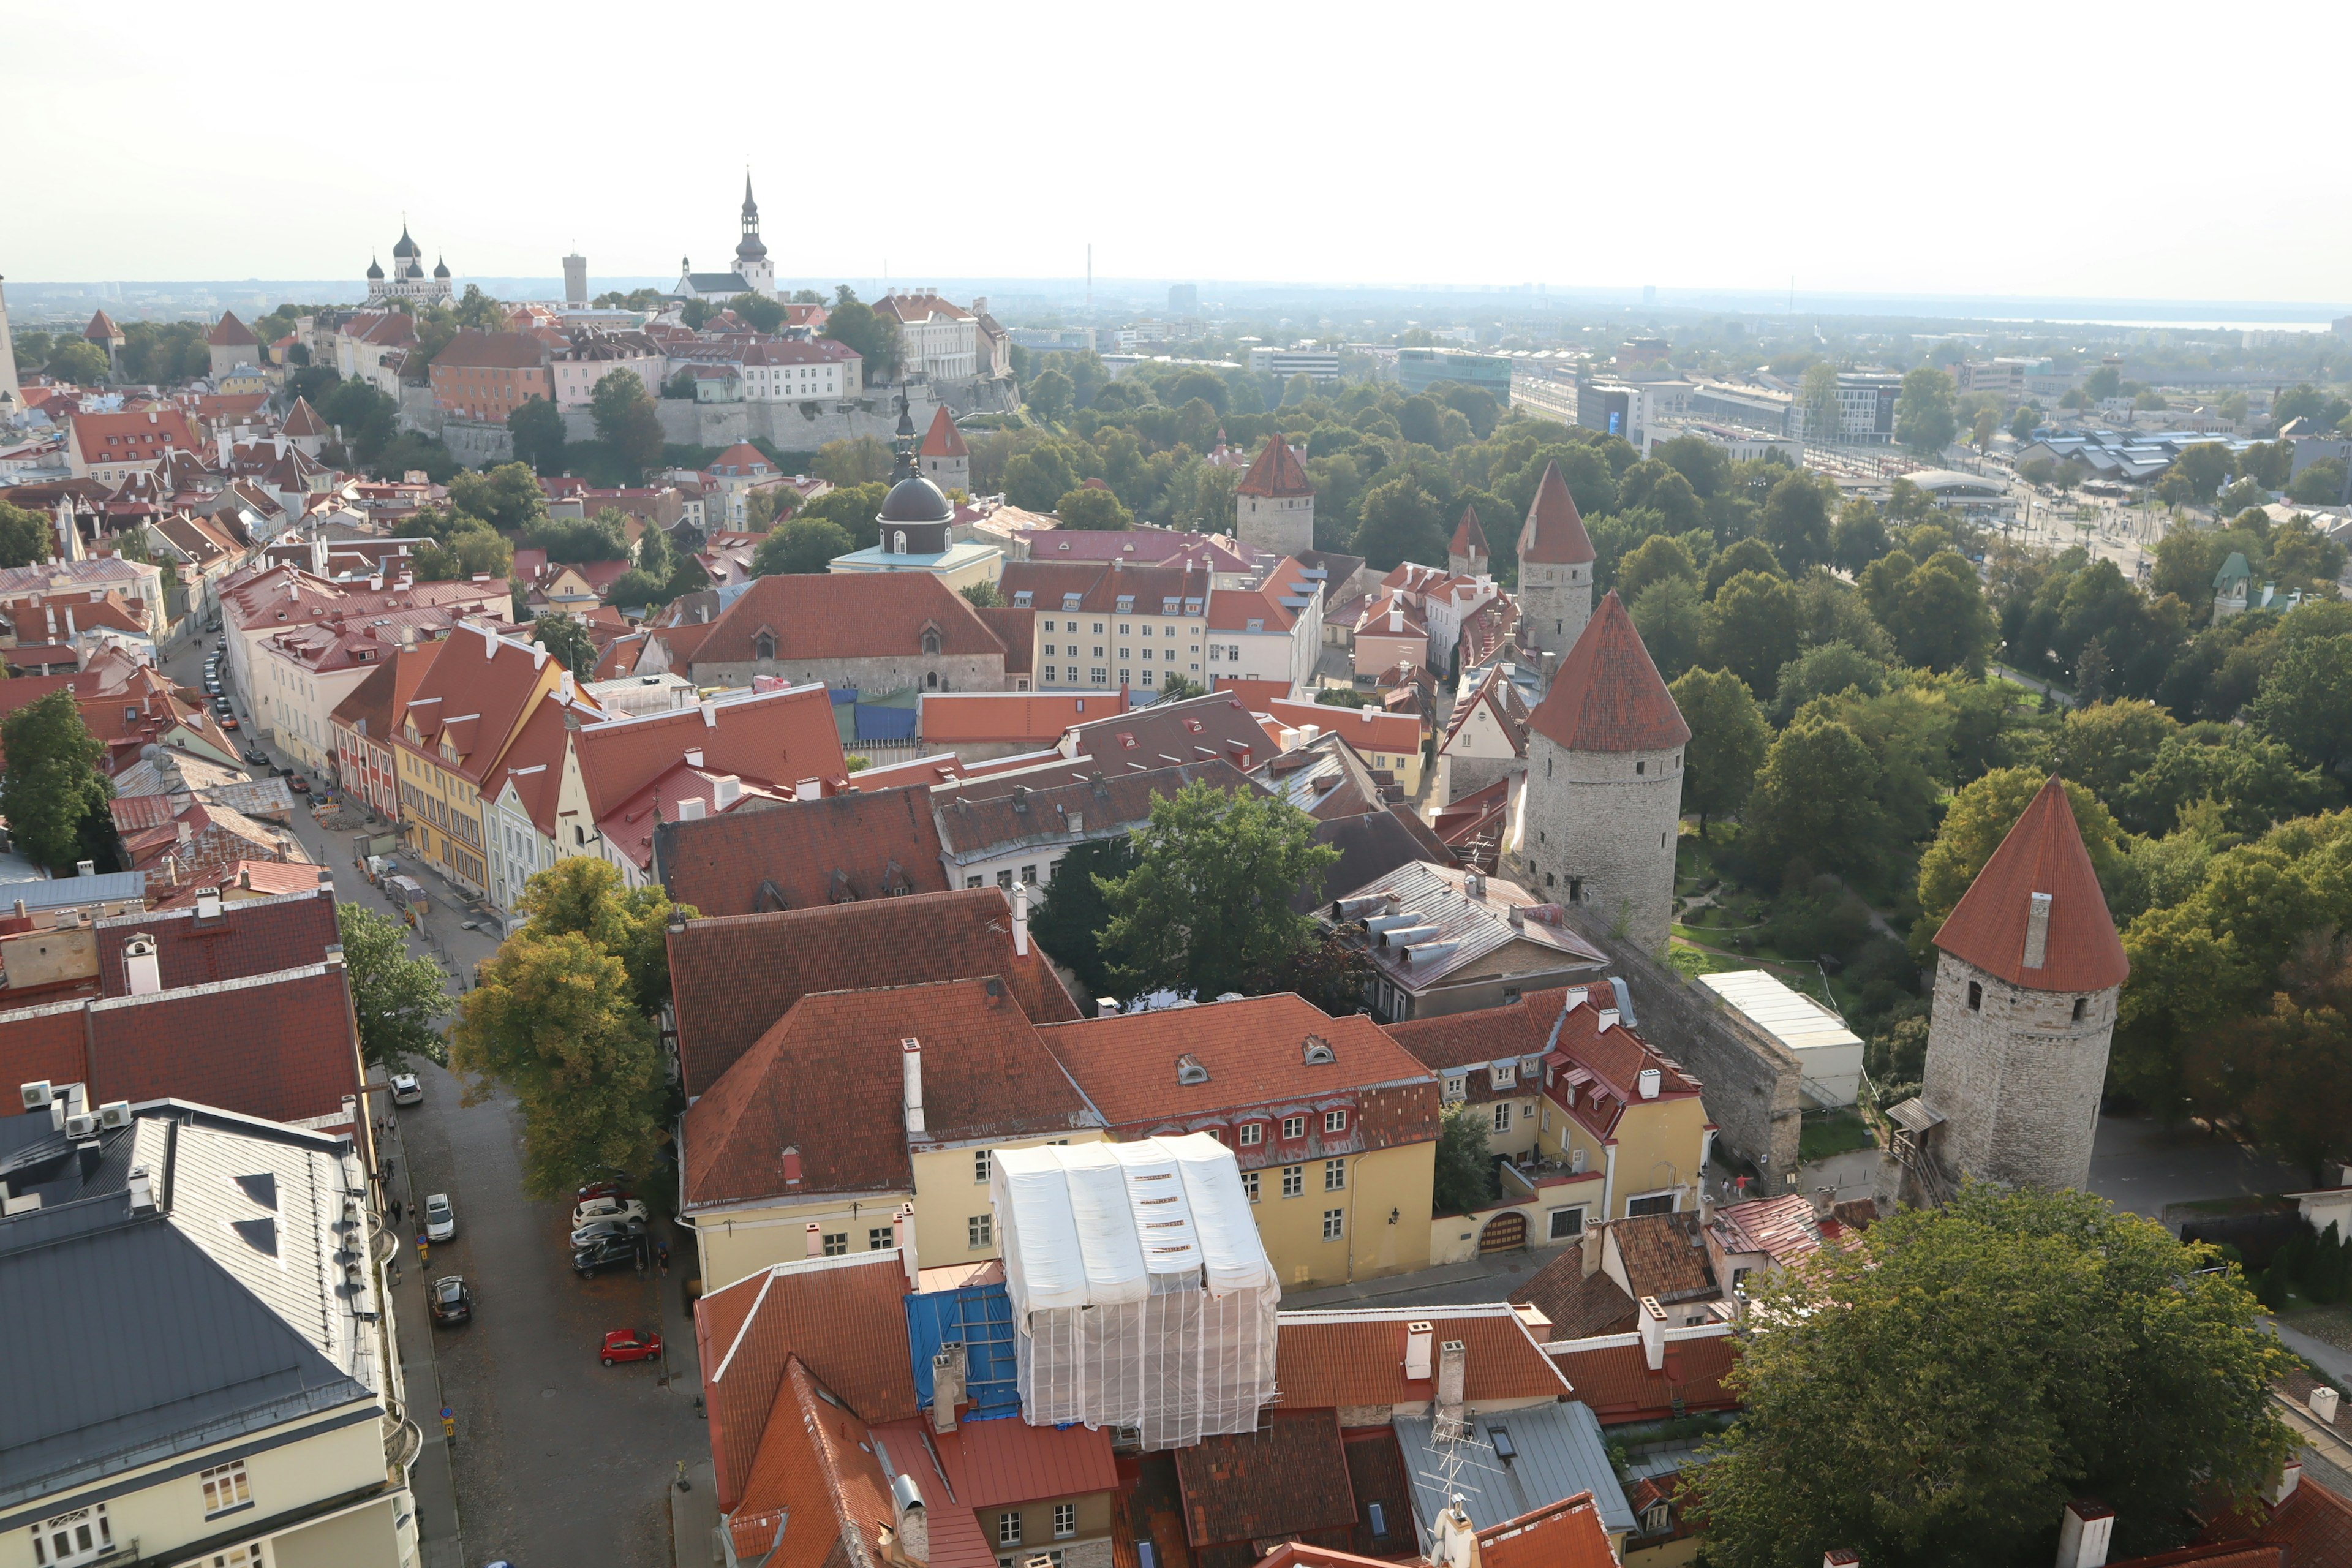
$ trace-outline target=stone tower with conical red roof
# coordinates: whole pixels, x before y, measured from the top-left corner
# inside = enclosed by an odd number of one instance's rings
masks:
[[[1529,717],[1527,773],[1505,854],[1509,873],[1551,902],[1580,904],[1649,952],[1663,952],[1669,939],[1685,752],[1691,731],[1616,594],[1607,595],[1561,663],[1549,690]]]
[[[1478,576],[1486,574],[1491,568],[1491,552],[1474,505],[1467,505],[1449,545],[1449,570],[1457,574]]]
[[[1577,644],[1591,616],[1596,552],[1570,491],[1554,461],[1549,463],[1528,510],[1517,541],[1519,570],[1517,598],[1522,616],[1520,629],[1523,639],[1534,651],[1552,657],[1543,661],[1548,668]]]
[[[1235,535],[1243,542],[1288,558],[1314,548],[1314,489],[1298,458],[1280,431],[1274,432],[1237,487]]]
[[[971,489],[969,448],[946,405],[940,405],[917,454],[920,473],[945,492],[961,489],[969,497]]]
[[[1897,1126],[1909,1129],[1948,1184],[1964,1176],[2051,1189],[2086,1186],[2119,991],[2130,969],[2063,786],[2054,775],[2046,783],[1940,927],[1924,1086],[1918,1099],[1895,1109]]]

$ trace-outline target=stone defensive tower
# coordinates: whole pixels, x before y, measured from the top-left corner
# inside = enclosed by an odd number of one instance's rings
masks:
[[[1491,552],[1474,505],[1468,505],[1448,546],[1449,570],[1454,574],[1475,577],[1487,574],[1491,567]]]
[[[1236,535],[1241,542],[1292,559],[1314,547],[1314,487],[1286,439],[1278,430],[1271,437],[1236,489]]]
[[[1937,934],[1937,961],[1922,1094],[1895,1110],[1894,1121],[1948,1185],[1966,1176],[2051,1189],[2086,1185],[2118,995],[2129,966],[2063,785],[2053,775],[2004,839]]]
[[[1578,644],[1591,616],[1596,552],[1555,461],[1549,464],[1523,524],[1518,540],[1520,630],[1523,640],[1535,650],[1559,658]]]
[[[1611,593],[1569,651],[1548,694],[1529,717],[1528,773],[1507,850],[1509,864],[1551,901],[1582,904],[1650,952],[1663,950],[1669,938],[1685,750],[1691,732],[1618,596]]]
[[[939,407],[917,455],[921,474],[944,491],[961,489],[970,495],[970,451],[945,404]]]

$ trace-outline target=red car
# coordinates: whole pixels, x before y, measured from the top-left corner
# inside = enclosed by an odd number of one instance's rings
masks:
[[[610,1367],[620,1362],[635,1362],[656,1359],[662,1354],[662,1341],[658,1334],[642,1331],[616,1330],[608,1332],[604,1338],[600,1358],[604,1366]]]
[[[575,1206],[598,1198],[611,1196],[625,1202],[635,1195],[626,1189],[625,1184],[616,1181],[603,1181],[582,1185],[575,1192]]]
[[[218,721],[221,728],[225,731],[235,731],[239,729],[239,721],[233,717],[221,717]]]

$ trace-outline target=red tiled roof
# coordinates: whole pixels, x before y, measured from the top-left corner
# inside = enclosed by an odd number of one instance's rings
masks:
[[[1591,1491],[1587,1490],[1531,1510],[1516,1518],[1476,1532],[1480,1568],[1614,1568],[1618,1561]]]
[[[756,1445],[729,1524],[738,1556],[768,1568],[810,1568],[874,1560],[874,1545],[895,1517],[887,1482],[873,1452],[869,1426],[826,1396],[800,1357],[788,1357],[772,1402],[758,1427],[745,1436]]]
[[[1050,748],[1068,728],[1093,719],[1129,711],[1125,687],[1115,691],[1082,694],[1038,693],[924,693],[919,702],[919,731],[924,745],[952,748],[958,745],[1013,744],[1028,748]]]
[[[1598,1236],[1562,1247],[1550,1261],[1508,1296],[1509,1302],[1532,1306],[1552,1323],[1546,1342],[1633,1331],[1637,1326],[1637,1303],[1606,1273],[1596,1268],[1588,1277],[1583,1268],[1584,1247],[1602,1245]]]
[[[2053,774],[2003,839],[1936,935],[1940,949],[2012,984],[2036,990],[2093,992],[2120,985],[2130,968],[2063,784]],[[2042,965],[2030,969],[2025,962],[2032,895],[2051,895]]]
[[[1570,1396],[1567,1381],[1545,1355],[1519,1317],[1505,1306],[1492,1304],[1447,1314],[1444,1308],[1376,1309],[1283,1313],[1277,1321],[1276,1382],[1284,1406],[1294,1409],[1393,1405],[1431,1397],[1429,1380],[1408,1380],[1404,1365],[1409,1323],[1423,1320],[1433,1324],[1433,1347],[1455,1340],[1465,1343],[1465,1399],[1473,1404]]]
[[[1605,1247],[1613,1243],[1633,1298],[1650,1297],[1663,1303],[1704,1299],[1719,1295],[1694,1212],[1685,1212],[1630,1216],[1609,1222],[1591,1244]],[[1810,1205],[1801,1194],[1791,1194],[1794,1202]]]
[[[911,1150],[929,1144],[1037,1136],[1100,1125],[1001,979],[990,978],[805,995],[688,1107],[682,1128],[684,1204],[693,1210],[797,1194],[866,1193],[911,1187]],[[908,1039],[919,1041],[925,1132],[914,1135],[903,1125],[900,1063]]]
[[[1099,1428],[1034,1426],[1016,1419],[962,1422],[955,1431],[930,1436],[961,1507],[981,1509],[1114,1489],[1118,1483],[1108,1431]]]
[[[918,786],[845,794],[687,822],[663,823],[656,833],[656,867],[673,900],[708,915],[738,915],[949,889],[928,789]]]
[[[1174,1460],[1181,1488],[1187,1533],[1194,1548],[1338,1530],[1351,1532],[1357,1519],[1346,1458],[1335,1414],[1320,1410],[1295,1414],[1281,1410],[1257,1432],[1204,1436],[1197,1445],[1177,1450]],[[1345,1534],[1332,1545],[1347,1544]]]
[[[695,666],[750,662],[755,658],[755,639],[763,630],[774,637],[775,662],[842,658],[921,658],[926,629],[938,632],[940,658],[1003,656],[1004,646],[963,597],[929,573],[881,573],[846,575],[776,574],[756,578],[715,622],[694,657]]]
[[[434,367],[509,369],[541,366],[548,362],[549,347],[538,338],[526,333],[459,331],[432,362]]]
[[[470,626],[452,633],[416,687],[404,715],[401,743],[435,757],[436,763],[479,788],[492,773],[501,753],[543,689],[551,689],[561,675],[545,651]],[[454,763],[437,753],[444,738],[459,754]],[[406,722],[415,723],[417,740],[406,741]]]
[[[601,822],[693,752],[700,752],[699,768],[790,788],[802,779],[837,784],[848,773],[828,694],[821,686],[804,686],[731,697],[688,707],[588,723],[576,731],[574,742],[592,812]]]
[[[1251,712],[1268,712],[1270,704],[1278,700],[1290,700],[1297,688],[1292,682],[1268,679],[1264,680],[1219,676],[1213,679],[1213,693],[1233,695]]]
[[[103,1093],[93,1071],[85,1034],[84,998],[0,1011],[0,1076],[17,1085],[45,1079],[55,1083],[85,1082],[101,1101],[119,1097]]]
[[[1688,742],[1691,731],[1614,590],[1601,602],[1555,676],[1551,689],[1529,718],[1530,728],[1565,749],[1610,752],[1666,751]]]
[[[2287,1548],[2287,1562],[2296,1568],[2352,1568],[2352,1502],[2313,1478],[2307,1466],[2294,1490],[2275,1507],[2259,1499],[2247,1507],[2227,1510],[2210,1521],[2200,1538],[2208,1542],[2230,1542],[2251,1539]]]
[[[297,437],[323,437],[330,433],[327,424],[305,397],[298,395],[295,404],[289,410],[281,426],[281,433],[290,438]]]
[[[1663,1368],[1654,1372],[1648,1367],[1643,1348],[1638,1344],[1564,1352],[1552,1358],[1575,1389],[1574,1396],[1591,1407],[1603,1425],[1670,1418],[1677,1395],[1689,1412],[1738,1408],[1738,1402],[1723,1385],[1723,1379],[1737,1362],[1738,1342],[1734,1335],[1666,1341]]]
[[[103,343],[112,338],[122,336],[121,330],[103,309],[98,309],[84,330],[83,336],[89,341]]]
[[[1340,737],[1360,752],[1375,752],[1417,755],[1421,749],[1422,727],[1417,716],[1392,714],[1369,706],[1350,710],[1342,707],[1283,699],[1268,702],[1263,710],[1288,728],[1314,725],[1319,730]]]
[[[324,963],[327,948],[341,942],[332,896],[312,890],[278,897],[226,901],[218,917],[199,921],[192,909],[130,915],[97,921],[96,933],[101,986],[107,996],[121,996],[129,991],[123,948],[134,935],[154,939],[162,984],[167,989],[204,984]]]
[[[260,340],[231,311],[226,311],[206,334],[205,342],[212,346],[257,346]]]
[[[97,414],[77,413],[69,418],[70,430],[85,463],[95,464],[160,461],[171,451],[195,448],[203,444],[186,412],[175,407],[132,412]]]
[[[1522,528],[1518,546],[1519,561],[1549,564],[1573,564],[1592,563],[1597,553],[1555,461],[1549,462]]]
[[[1105,772],[1142,770],[1222,758],[1244,770],[1274,752],[1274,746],[1241,699],[1221,692],[1176,702],[1160,702],[1150,708],[1089,720],[1072,727],[1066,745],[1072,758],[1091,757]]]
[[[370,740],[389,745],[390,737],[397,732],[408,700],[413,697],[443,645],[436,640],[400,649],[367,674],[331,714],[331,723],[364,733]]]
[[[1212,593],[1208,606],[1209,625],[1213,630],[1234,631],[1283,632],[1290,630],[1302,610],[1282,603],[1284,597],[1310,597],[1318,584],[1305,575],[1296,558],[1284,557],[1265,569],[1256,588],[1217,588]],[[1255,629],[1249,626],[1253,620],[1261,623]]]
[[[1292,498],[1314,495],[1314,487],[1286,439],[1279,431],[1270,437],[1237,488],[1239,493],[1269,498]]]
[[[1035,609],[1024,606],[998,605],[974,607],[980,621],[1003,643],[1005,650],[1005,671],[1008,676],[1033,674],[1034,663]]]
[[[969,447],[961,434],[949,409],[943,404],[937,410],[920,448],[920,456],[937,458],[950,458],[969,457]]]
[[[876,1420],[908,1419],[919,1415],[902,1300],[908,1289],[900,1256],[894,1250],[781,1264],[701,1297],[694,1307],[698,1360],[703,1369],[710,1436],[721,1510],[736,1508],[785,1375],[786,1358],[796,1354],[819,1379],[862,1416]]]
[[[2251,1541],[2237,1541],[2189,1546],[2166,1552],[2109,1562],[2108,1568],[2289,1568],[2291,1553],[2285,1543]],[[2291,1557],[2295,1568],[2302,1568],[2306,1560],[2298,1554]]]
[[[998,889],[985,888],[690,921],[667,938],[681,1068],[688,1095],[700,1095],[807,994],[1003,975],[1026,1018],[1041,1023],[1065,1022],[1081,1016],[1048,960],[1034,942],[1027,956],[1014,953],[1009,907]]]
[[[1474,504],[1465,506],[1465,510],[1450,543],[1450,553],[1466,555],[1474,553],[1484,556],[1491,553]]]

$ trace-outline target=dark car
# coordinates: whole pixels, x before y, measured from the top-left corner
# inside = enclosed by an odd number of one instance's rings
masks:
[[[575,1228],[570,1234],[571,1244],[576,1248],[610,1237],[641,1238],[646,1233],[646,1226],[643,1218],[616,1218],[594,1220]]]
[[[605,1268],[625,1265],[635,1266],[639,1260],[643,1246],[641,1236],[623,1233],[600,1237],[572,1249],[572,1267],[583,1279]]]
[[[463,1277],[446,1276],[433,1281],[428,1291],[429,1304],[434,1322],[448,1325],[470,1321],[474,1302]]]
[[[248,764],[254,766],[267,766],[268,760],[267,754],[257,749],[248,751],[244,753],[244,761]]]

